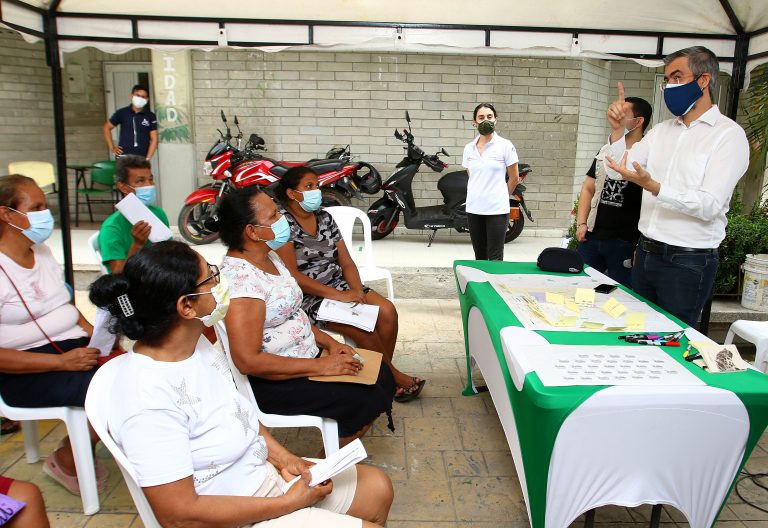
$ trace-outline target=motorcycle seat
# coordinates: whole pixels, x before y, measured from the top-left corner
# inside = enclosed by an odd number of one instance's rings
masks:
[[[349,162],[343,160],[333,159],[324,159],[322,160],[307,162],[306,166],[312,168],[317,174],[321,174],[336,171],[340,171],[343,167],[349,163]]]
[[[270,168],[270,172],[275,175],[278,176],[282,177],[291,167],[283,165],[279,165],[277,164]]]

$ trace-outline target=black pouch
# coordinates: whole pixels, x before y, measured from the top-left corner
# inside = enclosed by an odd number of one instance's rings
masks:
[[[563,273],[579,273],[583,270],[584,264],[582,257],[577,251],[563,248],[551,247],[543,250],[538,257],[537,262],[538,267],[544,271]]]

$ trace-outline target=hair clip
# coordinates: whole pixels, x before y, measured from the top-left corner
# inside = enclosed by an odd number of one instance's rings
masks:
[[[126,318],[131,316],[135,314],[135,312],[129,299],[127,294],[123,294],[118,296],[116,300],[123,314]]]

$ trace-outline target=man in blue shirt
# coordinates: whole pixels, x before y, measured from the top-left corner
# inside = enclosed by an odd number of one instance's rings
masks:
[[[155,152],[158,143],[157,120],[155,114],[145,108],[148,102],[148,89],[142,85],[135,85],[131,93],[132,97],[131,105],[118,109],[103,126],[103,135],[109,150],[117,156],[129,154],[142,156],[149,160]],[[114,146],[111,131],[120,125],[118,146]]]

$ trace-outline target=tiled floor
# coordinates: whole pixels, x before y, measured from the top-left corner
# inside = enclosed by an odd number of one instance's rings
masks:
[[[368,461],[386,471],[394,481],[396,497],[387,526],[391,528],[524,527],[529,525],[521,491],[503,433],[488,393],[466,398],[460,395],[466,368],[458,302],[439,300],[406,300],[397,302],[400,315],[400,334],[396,362],[403,371],[429,378],[421,399],[407,404],[395,404],[395,433],[390,432],[381,418],[363,441],[370,456]],[[121,528],[142,526],[119,472],[103,448],[97,452],[111,470],[107,493],[98,514],[90,517],[82,516],[80,497],[72,496],[41,473],[41,463],[26,464],[21,434],[0,438],[0,472],[16,478],[30,480],[42,487],[53,527]],[[768,527],[768,515],[743,503],[733,494],[717,527]],[[636,508],[606,507],[597,510],[596,525],[606,527],[646,526],[650,517],[650,506]],[[275,430],[276,437],[299,455],[315,455],[322,444],[316,430]],[[40,424],[43,454],[48,454],[65,432],[63,426],[52,422]],[[768,472],[768,438],[764,437],[747,464],[750,472]],[[768,510],[768,492],[750,484],[744,486],[744,495]],[[686,524],[683,515],[669,507],[661,516],[666,527]]]

